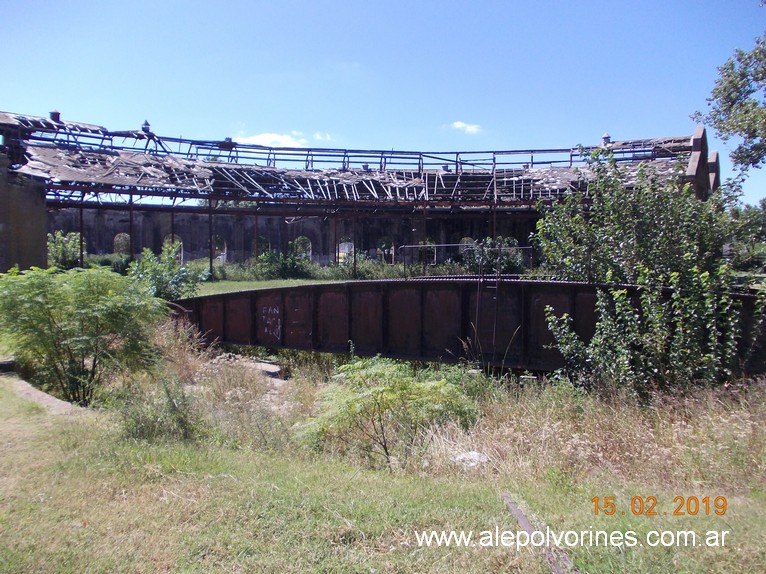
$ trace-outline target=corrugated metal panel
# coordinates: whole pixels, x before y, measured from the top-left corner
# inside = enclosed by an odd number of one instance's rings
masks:
[[[424,289],[423,300],[424,307],[422,317],[422,355],[437,358],[445,357],[453,360],[458,357],[462,356],[462,339],[464,335],[462,301],[462,290],[458,285],[458,288],[450,288],[434,285],[433,288]]]
[[[508,285],[485,284],[478,290],[472,290],[469,297],[469,309],[471,352],[489,362],[508,362],[513,365],[518,362],[521,350],[520,339],[521,312],[520,291]]]
[[[560,316],[564,313],[571,313],[571,288],[565,284],[557,286],[542,286],[528,293],[527,307],[528,311],[527,340],[527,355],[525,363],[529,368],[545,370],[558,368],[563,366],[563,359],[558,350],[552,347],[555,343],[555,338],[548,329],[545,310],[549,306],[553,308],[555,315]]]
[[[312,291],[298,288],[285,293],[284,298],[285,331],[284,336],[284,346],[301,349],[313,349],[313,308]]]
[[[224,328],[224,297],[217,296],[205,300],[200,309],[200,318],[201,322],[200,329],[209,341],[217,340],[227,340]]]

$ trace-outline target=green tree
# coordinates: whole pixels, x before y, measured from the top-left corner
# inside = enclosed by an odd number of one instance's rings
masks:
[[[724,208],[724,198],[715,192],[708,201],[700,201],[688,186],[681,186],[679,180],[662,180],[648,167],[639,170],[633,186],[624,185],[628,178],[613,161],[595,163],[596,180],[588,191],[589,203],[582,194],[573,194],[547,211],[538,223],[537,239],[547,267],[561,279],[605,283],[627,283],[640,285],[632,294],[620,287],[603,288],[598,295],[596,335],[587,343],[577,337],[567,316],[557,317],[548,309],[548,324],[563,355],[569,377],[584,386],[614,383],[629,385],[642,394],[650,389],[685,386],[695,382],[715,383],[728,379],[736,366],[740,339],[739,308],[729,295],[732,288],[731,270],[723,258],[723,245],[731,239],[734,227]]]
[[[517,240],[512,237],[505,238],[498,236],[493,240],[490,236],[479,242],[463,243],[466,247],[462,248],[462,261],[472,274],[520,273],[523,269],[523,256]]]
[[[47,234],[48,265],[64,270],[74,268],[80,266],[80,234],[76,232],[72,232],[65,234],[61,230],[57,230],[52,234]]]
[[[706,114],[697,111],[692,118],[712,126],[725,142],[735,135],[743,140],[730,155],[735,165],[746,170],[749,167],[760,167],[766,158],[766,35],[755,40],[755,46],[749,51],[738,49],[731,58],[718,68],[719,75],[708,103],[709,109]]]
[[[145,283],[152,295],[168,301],[195,296],[199,283],[207,277],[207,272],[196,272],[181,263],[178,257],[178,252],[182,245],[178,242],[165,244],[159,256],[155,255],[148,249],[144,249],[140,258],[132,262],[129,267],[129,276]]]
[[[623,183],[631,179],[613,159],[596,157],[592,165],[596,178],[589,188],[587,198],[581,193],[570,194],[561,202],[548,209],[541,205],[544,216],[538,221],[536,240],[548,270],[557,277],[568,280],[596,282],[636,283],[641,267],[662,283],[667,284],[671,273],[686,265],[693,265],[704,271],[715,271],[722,257],[724,246],[733,233],[731,219],[724,209],[724,198],[715,192],[706,202],[698,200],[690,186],[681,186],[678,178],[672,179],[661,178],[648,166],[640,167],[631,187]],[[687,254],[692,256],[689,264],[685,258]]]
[[[757,270],[762,269],[766,263],[766,199],[762,199],[758,206],[746,205],[736,205],[730,212],[736,228],[736,233],[731,246],[734,263],[738,269],[751,270]]]
[[[85,406],[91,402],[94,392],[108,376],[118,370],[145,368],[151,364],[154,354],[150,342],[150,332],[156,321],[164,315],[165,307],[162,301],[151,296],[133,281],[108,270],[99,268],[86,270],[77,269],[64,272],[37,269],[0,275],[0,333],[5,335],[13,353],[19,361],[32,367],[36,379],[44,386],[58,391],[67,400]]]

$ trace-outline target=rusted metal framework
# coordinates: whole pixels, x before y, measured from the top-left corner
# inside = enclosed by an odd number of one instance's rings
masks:
[[[445,361],[472,360],[501,367],[523,370],[553,370],[564,365],[547,325],[546,308],[551,307],[557,316],[568,312],[574,331],[585,340],[590,340],[595,332],[597,292],[603,285],[558,281],[523,280],[506,277],[471,277],[465,276],[356,282],[267,289],[190,298],[178,302],[189,318],[210,339],[235,344],[341,353],[348,352],[352,342],[355,353],[365,356],[381,355],[412,360]],[[741,333],[754,335],[757,340],[742,339],[740,351],[744,358],[750,346],[761,350],[766,342],[766,326],[753,333],[757,295],[737,292],[733,296],[743,307]],[[638,297],[639,287],[623,286],[632,297]],[[751,360],[760,361],[755,353]]]
[[[218,209],[279,214],[288,217],[350,213],[403,213],[422,212],[470,215],[531,210],[540,200],[550,202],[573,190],[587,193],[594,174],[586,158],[596,149],[608,149],[621,166],[628,186],[642,165],[650,165],[663,176],[679,175],[694,185],[702,198],[719,184],[717,155],[708,158],[704,128],[689,136],[611,142],[606,137],[598,147],[501,151],[431,152],[268,147],[238,143],[229,138],[217,142],[157,136],[146,122],[141,130],[111,131],[101,126],[65,121],[54,111],[49,119],[0,111],[0,133],[3,137],[3,149],[11,160],[13,171],[45,182],[49,207],[90,207],[120,209]]]

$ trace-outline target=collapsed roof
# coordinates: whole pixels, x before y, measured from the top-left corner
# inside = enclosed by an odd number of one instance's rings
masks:
[[[61,202],[101,200],[99,196],[169,198],[175,201],[207,199],[271,206],[315,206],[324,209],[393,209],[417,206],[452,210],[532,208],[539,200],[552,200],[572,190],[586,192],[595,172],[588,159],[595,149],[611,153],[622,170],[627,185],[633,183],[643,165],[652,167],[661,178],[677,177],[692,184],[701,198],[705,198],[720,180],[717,154],[708,155],[706,136],[703,127],[690,136],[632,140],[611,142],[606,136],[599,146],[556,149],[470,152],[423,152],[269,147],[239,143],[229,138],[219,141],[159,137],[146,122],[140,131],[111,131],[96,125],[62,121],[58,112],[47,118],[0,112],[0,132],[3,136],[2,150],[10,159],[12,171],[44,182],[49,199]]]

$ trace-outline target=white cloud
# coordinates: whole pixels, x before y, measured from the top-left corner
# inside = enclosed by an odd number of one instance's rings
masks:
[[[460,121],[456,121],[451,124],[452,128],[463,131],[464,133],[473,135],[478,134],[481,130],[480,125],[476,124],[470,124]]]
[[[259,145],[270,147],[308,147],[309,143],[302,132],[296,131],[292,131],[288,134],[266,133],[257,134],[249,136],[240,136],[233,139],[238,143]]]
[[[322,142],[329,142],[334,141],[332,137],[329,133],[315,132],[313,135],[314,140]]]

